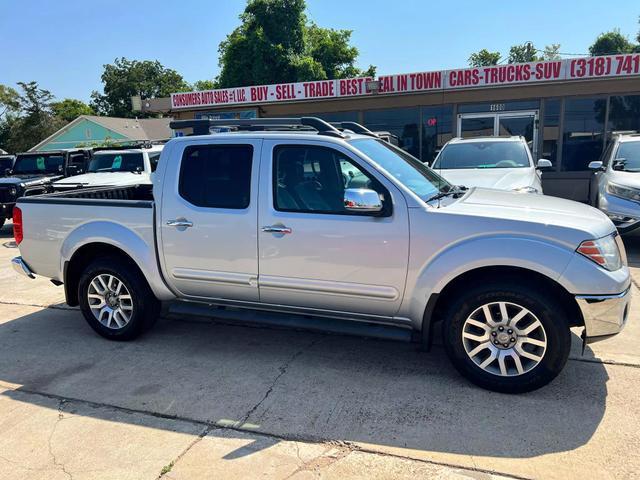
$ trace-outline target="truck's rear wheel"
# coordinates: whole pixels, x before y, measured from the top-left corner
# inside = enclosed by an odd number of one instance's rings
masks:
[[[0,228],[1,230],[4,225],[6,220],[5,217],[0,216]]]
[[[448,308],[443,329],[443,338],[446,351],[454,366],[467,378],[483,388],[506,393],[519,393],[534,390],[547,384],[559,374],[568,359],[571,342],[567,319],[563,308],[553,296],[543,295],[540,289],[522,284],[515,279],[504,282],[492,282],[472,289],[461,294]]]
[[[103,337],[114,340],[131,340],[148,330],[155,322],[159,314],[160,308],[160,303],[155,297],[142,274],[133,266],[118,257],[106,256],[96,259],[86,267],[80,278],[78,290],[78,297],[81,311],[91,327]]]

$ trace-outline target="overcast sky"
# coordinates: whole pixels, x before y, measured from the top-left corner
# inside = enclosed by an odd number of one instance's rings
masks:
[[[63,0],[0,0],[0,83],[14,86],[17,81],[36,81],[59,98],[77,98],[87,101],[92,90],[101,88],[102,65],[122,56],[132,59],[155,59],[181,73],[188,82],[215,77],[218,72],[218,43],[239,24],[238,16],[245,4],[242,0],[183,0],[176,2],[153,0]],[[353,30],[353,44],[360,49],[360,66],[377,65],[379,74],[388,74],[450,68],[466,66],[469,54],[483,47],[507,53],[510,45],[531,40],[539,49],[550,43],[560,43],[562,52],[584,54],[598,33],[617,28],[634,40],[639,28],[640,3],[636,0],[620,1],[595,1],[537,0],[533,2],[474,1],[376,0],[308,0],[308,16],[320,26]]]

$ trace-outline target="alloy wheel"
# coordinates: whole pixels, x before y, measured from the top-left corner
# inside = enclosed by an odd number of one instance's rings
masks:
[[[89,285],[87,295],[89,308],[96,319],[104,326],[111,329],[119,329],[123,328],[130,322],[133,312],[133,301],[130,293],[125,284],[120,279],[113,275],[109,274],[100,274],[93,278]]]
[[[484,371],[499,376],[516,376],[529,372],[541,362],[547,349],[547,335],[541,322],[531,311],[520,305],[509,302],[492,302],[480,306],[469,315],[464,323],[462,331],[462,340],[465,351],[471,360]]]

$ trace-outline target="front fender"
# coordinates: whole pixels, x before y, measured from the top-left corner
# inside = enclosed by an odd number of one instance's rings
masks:
[[[416,328],[421,328],[428,300],[434,294],[439,294],[453,280],[464,273],[485,267],[509,266],[527,269],[542,274],[559,283],[564,287],[561,276],[574,255],[573,251],[564,246],[540,239],[525,238],[508,235],[465,239],[438,252],[408,276],[415,278],[412,290],[410,284],[407,291],[409,296],[405,311]]]
[[[163,282],[156,257],[155,244],[152,225],[142,227],[141,235],[129,228],[117,223],[108,221],[93,221],[79,226],[64,239],[61,249],[60,264],[60,272],[64,272],[64,266],[80,248],[86,245],[98,243],[107,244],[125,252],[139,267],[157,298],[161,300],[169,300],[175,297]]]

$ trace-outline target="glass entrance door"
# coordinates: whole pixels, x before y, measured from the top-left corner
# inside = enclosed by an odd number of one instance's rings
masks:
[[[458,115],[458,136],[464,138],[471,138],[481,136],[510,136],[517,135],[525,138],[532,152],[534,160],[537,159],[538,119],[538,111],[516,111],[514,112],[502,112],[462,114]]]

